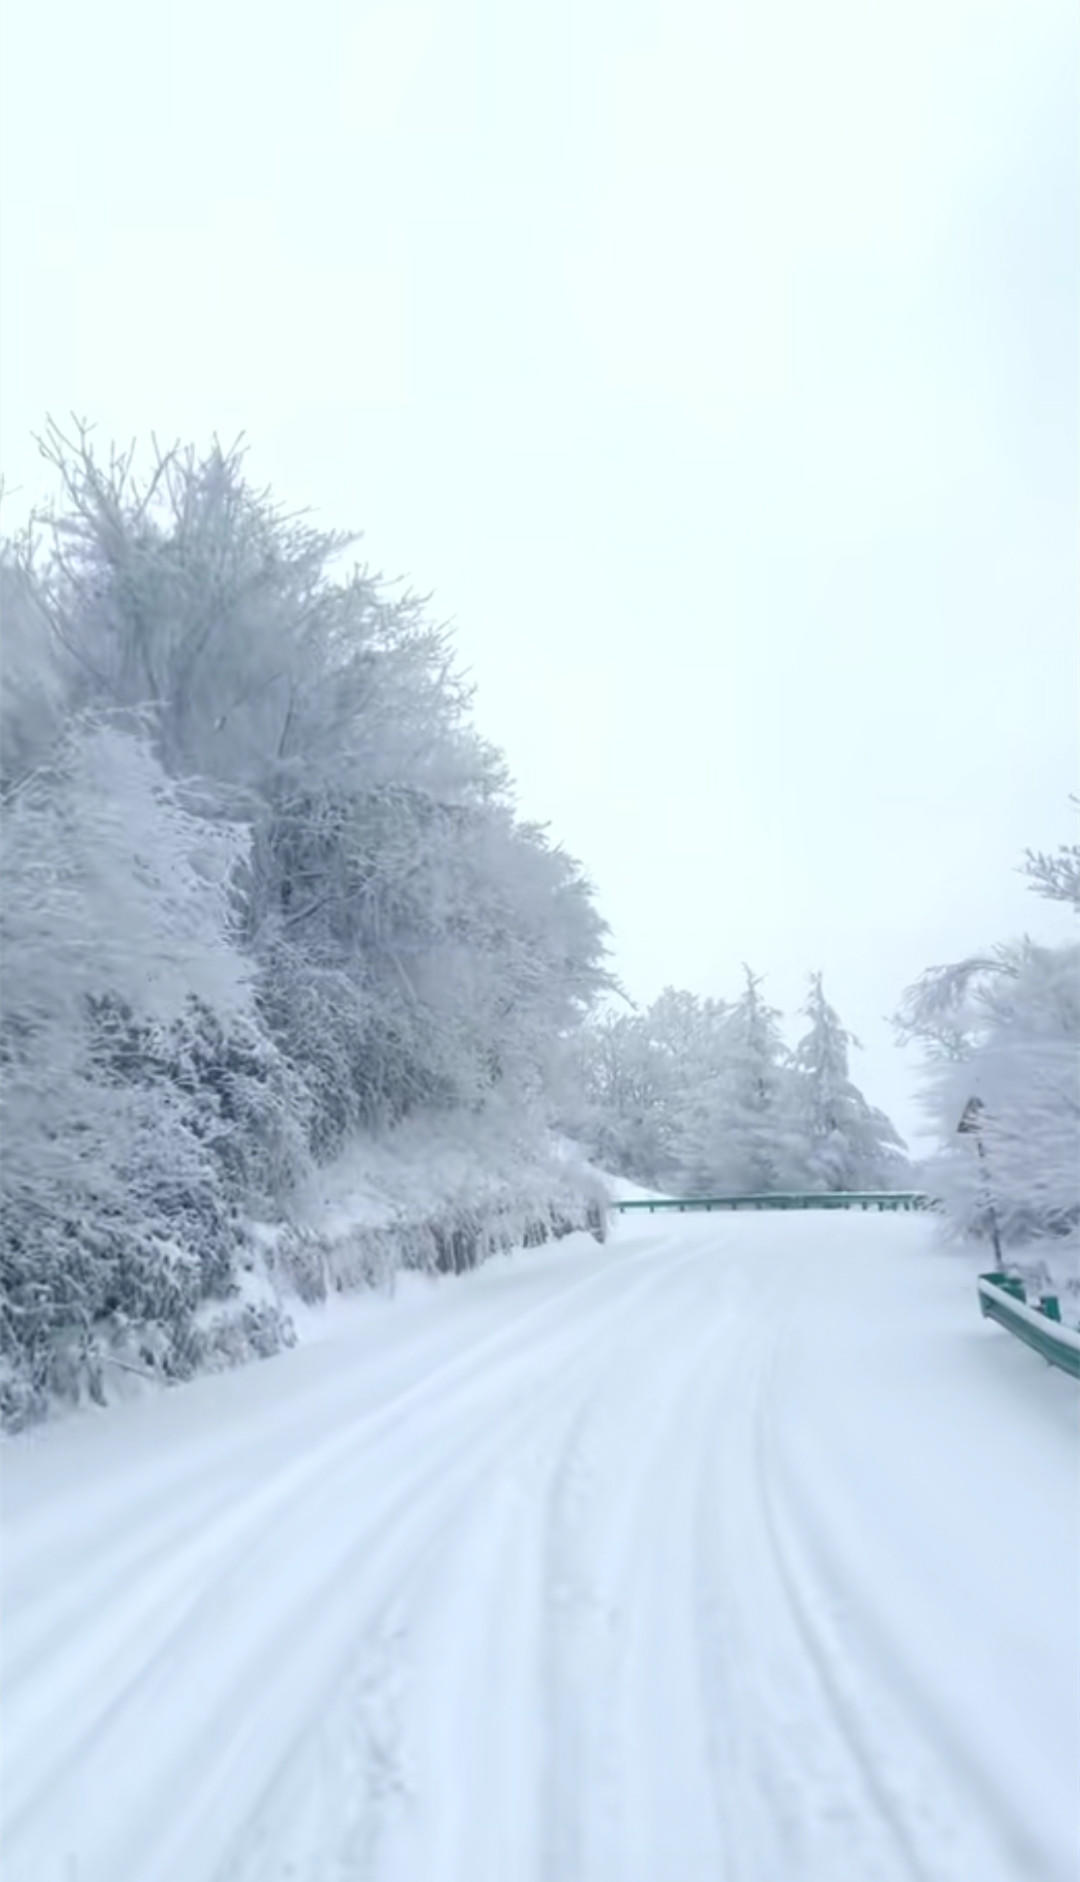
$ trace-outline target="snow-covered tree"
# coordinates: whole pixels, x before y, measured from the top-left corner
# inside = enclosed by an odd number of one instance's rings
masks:
[[[1003,1241],[1014,1252],[1038,1261],[1041,1251],[1060,1264],[1066,1241],[1075,1248],[1080,1227],[1080,945],[1040,946],[1026,939],[928,971],[906,993],[897,1019],[902,1037],[920,1040],[927,1052],[926,1104],[940,1136],[940,1147],[929,1168],[929,1177],[958,1233],[987,1235],[994,1215]],[[1065,848],[1052,857],[1030,852],[1025,869],[1037,891],[1055,900],[1075,901],[1078,875],[1075,852]],[[976,1130],[957,1130],[972,1100]]]
[[[562,1122],[572,1135],[584,1143],[601,1167],[651,1187],[667,1188],[673,1156],[673,1137],[679,1067],[658,1050],[645,1013],[605,1013],[586,1027],[575,1041],[563,1073]]]
[[[1048,899],[1069,904],[1075,911],[1080,912],[1080,843],[1059,845],[1055,852],[1027,851],[1023,868],[1032,891]],[[1074,807],[1080,808],[1080,799],[1073,798]]]
[[[0,696],[0,791],[6,796],[24,779],[61,736],[69,702],[62,652],[53,638],[36,585],[26,566],[27,544],[0,543],[0,621],[3,633]]]
[[[604,1167],[652,1187],[681,1192],[689,1182],[688,1156],[703,1115],[715,1102],[722,1071],[726,1009],[723,1003],[668,986],[649,1007],[629,1012],[606,1012],[582,1030],[563,1072],[562,1121],[569,1132],[583,1141]]]
[[[0,916],[4,979],[0,1045],[4,1154],[0,1162],[0,1345],[5,1369],[0,1394],[6,1414],[16,1417],[54,1389],[97,1378],[97,1335],[107,1323],[157,1329],[157,1358],[174,1371],[190,1359],[193,1313],[200,1298],[229,1292],[236,1235],[229,1199],[231,1162],[250,1170],[258,1145],[240,1142],[244,1079],[236,1075],[227,1103],[216,1102],[204,1079],[185,1074],[206,1012],[235,1040],[255,1034],[249,969],[235,944],[233,894],[244,851],[243,832],[201,818],[157,764],[139,727],[77,720],[51,757],[9,793],[2,810],[4,888]],[[292,1134],[287,1112],[264,1144],[268,1167],[283,1170]]]
[[[447,638],[415,596],[393,592],[366,569],[342,570],[348,540],[289,517],[246,482],[238,453],[165,453],[141,481],[132,455],[99,459],[85,431],[70,442],[51,429],[43,447],[61,482],[59,505],[21,542],[0,546],[6,654],[0,674],[0,817],[5,852],[4,999],[0,1060],[6,1121],[0,1293],[10,1416],[59,1385],[60,1360],[84,1374],[119,1314],[173,1371],[195,1362],[197,1301],[231,1290],[244,1214],[284,1210],[295,1177],[357,1135],[439,1107],[477,1118],[487,1105],[515,1114],[537,1144],[548,1113],[553,1060],[608,983],[603,925],[579,865],[516,814],[503,759],[477,735]]]
[[[503,760],[475,733],[445,632],[430,623],[415,596],[390,594],[367,569],[337,573],[349,540],[291,519],[245,484],[237,453],[167,454],[140,485],[130,455],[101,464],[83,433],[71,444],[53,430],[45,447],[63,482],[63,504],[37,572],[36,591],[65,658],[72,699],[152,714],[157,754],[170,776],[199,778],[218,815],[251,831],[250,865],[244,883],[244,939],[259,964],[259,1009],[278,1042],[313,1084],[313,1148],[326,1155],[352,1130],[400,1118],[419,1105],[478,1102],[500,1080],[536,1091],[553,1041],[576,1024],[604,984],[604,929],[578,865],[514,815]]]
[[[666,988],[648,1011],[649,1032],[667,1069],[668,1104],[666,1186],[683,1195],[695,1188],[697,1148],[709,1120],[714,1118],[726,1091],[729,1007],[724,1001]]]
[[[789,1052],[780,1029],[780,1013],[761,996],[761,979],[746,966],[744,992],[723,1018],[723,1055],[710,1088],[705,1094],[689,1134],[687,1166],[693,1188],[728,1193],[758,1193],[789,1187],[797,1175],[797,1143]]]
[[[781,1014],[764,1000],[759,979],[747,967],[744,991],[734,1005],[669,987],[644,1011],[608,1016],[585,1027],[576,1042],[560,1113],[566,1126],[608,1169],[674,1193],[743,1193],[794,1188],[894,1187],[909,1175],[901,1141],[887,1117],[868,1103],[850,1078],[848,1054],[853,1041],[826,1000],[819,975],[811,976],[808,1033],[792,1056],[781,1031]]]
[[[838,1191],[895,1187],[905,1172],[904,1144],[886,1114],[870,1105],[850,1078],[849,1051],[860,1043],[845,1027],[824,995],[821,972],[811,974],[809,997],[802,1011],[810,1025],[792,1055],[794,1112],[809,1187]]]

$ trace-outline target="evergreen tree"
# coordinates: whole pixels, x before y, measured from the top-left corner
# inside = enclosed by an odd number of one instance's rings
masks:
[[[665,1185],[682,1194],[692,1188],[694,1148],[708,1119],[722,1101],[726,1056],[726,1026],[729,1010],[725,1002],[666,987],[645,1016],[649,1036],[665,1070],[664,1088],[666,1111],[664,1131],[666,1148]]]
[[[795,1142],[791,1104],[790,1058],[779,1027],[780,1014],[760,995],[761,979],[746,965],[744,993],[725,1016],[723,1026],[723,1056],[690,1136],[688,1165],[693,1187],[727,1193],[753,1193],[777,1190],[791,1184],[795,1171]]]
[[[811,974],[809,999],[802,1010],[810,1026],[793,1053],[795,1107],[809,1187],[837,1191],[894,1187],[903,1167],[903,1143],[889,1119],[866,1100],[849,1076],[849,1049],[860,1042],[846,1029],[824,995],[821,972]]]

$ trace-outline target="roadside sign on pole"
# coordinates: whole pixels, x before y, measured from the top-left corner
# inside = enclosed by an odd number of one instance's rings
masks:
[[[982,1115],[984,1108],[982,1100],[976,1096],[972,1096],[966,1104],[957,1127],[958,1134],[965,1134],[978,1133],[982,1127]]]
[[[999,1227],[990,1178],[986,1149],[982,1138],[984,1105],[980,1098],[973,1095],[966,1104],[957,1127],[957,1134],[971,1134],[975,1136],[984,1194],[992,1241],[999,1270],[1003,1264],[1003,1259]]]

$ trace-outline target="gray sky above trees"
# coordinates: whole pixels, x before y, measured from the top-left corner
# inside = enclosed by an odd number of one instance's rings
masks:
[[[373,563],[433,593],[477,682],[479,722],[507,751],[526,813],[544,818],[593,873],[627,990],[648,1000],[667,982],[734,996],[746,957],[780,1006],[801,1003],[806,968],[824,967],[828,994],[870,1050],[852,1069],[873,1099],[913,1126],[912,1073],[883,1019],[921,967],[1022,929],[1050,938],[1069,924],[1013,873],[1024,845],[1063,841],[1077,772],[1077,367],[1078,295],[1077,18],[1073,0],[909,0],[909,4],[560,0],[528,9],[497,0],[313,0],[301,11],[201,0],[166,10],[131,0],[30,7],[8,0],[2,40],[1,449],[12,523],[44,487],[29,432],[74,408],[115,436],[251,437],[253,473],[329,524],[363,527]]]

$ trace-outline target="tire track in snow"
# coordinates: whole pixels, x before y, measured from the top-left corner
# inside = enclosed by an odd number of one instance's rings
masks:
[[[123,1487],[116,1497],[90,1490],[84,1500],[95,1531],[108,1537],[106,1545],[81,1550],[84,1577],[96,1570],[99,1587],[106,1589],[121,1575],[135,1572],[168,1548],[190,1520],[192,1512],[183,1499],[193,1489],[197,1497],[204,1458],[189,1469],[182,1466],[164,1481],[155,1478],[148,1487],[148,1495],[133,1498]],[[611,1290],[613,1270],[604,1268],[513,1315],[510,1324],[482,1334],[437,1363],[423,1368],[421,1377],[376,1402],[364,1415],[376,1424],[392,1417],[397,1410],[435,1395],[474,1361],[521,1341],[532,1342],[534,1323],[563,1322],[567,1306],[581,1297]],[[24,1630],[39,1601],[49,1602],[48,1584],[57,1545],[57,1522],[50,1511],[39,1526],[32,1515],[6,1549],[3,1563],[6,1600],[21,1611]],[[237,1439],[226,1429],[213,1449],[217,1469],[245,1462],[256,1445],[261,1453],[274,1426],[295,1448],[297,1433],[292,1399],[277,1415],[262,1413],[254,1437]],[[332,1392],[309,1388],[304,1397],[312,1400],[304,1422],[316,1439],[331,1419],[350,1414],[346,1394],[336,1380]],[[616,1258],[620,1279],[651,1266],[657,1251],[651,1250]],[[101,1521],[110,1511],[115,1516],[137,1525],[135,1543],[119,1538]],[[445,1344],[445,1335],[437,1329],[407,1350],[414,1362],[423,1358],[425,1347]],[[66,1540],[77,1530],[80,1512],[77,1505],[62,1512],[61,1529]],[[164,1521],[147,1524],[151,1512],[164,1507]],[[9,1678],[18,1670],[9,1666]]]
[[[498,1456],[472,1490],[451,1512],[440,1548],[403,1589],[387,1597],[405,1661],[415,1658],[402,1735],[406,1770],[414,1774],[413,1798],[426,1800],[427,1810],[402,1811],[384,1849],[369,1823],[363,1850],[340,1874],[405,1882],[422,1873],[428,1882],[446,1877],[545,1878],[572,1873],[552,1866],[550,1796],[544,1773],[545,1747],[565,1738],[568,1722],[559,1697],[552,1710],[553,1629],[551,1536],[589,1410],[601,1389],[595,1364],[596,1328],[592,1330],[571,1365],[523,1404],[517,1428],[503,1430]],[[606,1337],[640,1321],[641,1306],[657,1299],[648,1323],[653,1329],[667,1317],[667,1290],[689,1258],[684,1251],[660,1276],[654,1272],[602,1327]],[[316,1846],[294,1856],[299,1875],[339,1874],[315,1830]],[[261,1856],[223,1872],[223,1882],[249,1882],[280,1873]],[[326,1782],[321,1794],[333,1798],[334,1784]]]
[[[914,1882],[934,1882],[934,1878],[871,1751],[858,1718],[848,1702],[842,1681],[837,1677],[837,1662],[816,1625],[812,1605],[805,1599],[781,1541],[771,1480],[768,1438],[774,1415],[782,1340],[778,1337],[762,1366],[754,1406],[754,1451],[763,1521],[777,1576],[791,1617],[838,1740],[845,1746],[849,1763],[866,1798],[870,1814],[883,1825],[895,1851],[900,1874]]]
[[[860,1882],[926,1882],[929,1872],[852,1733],[803,1621],[800,1603],[773,1529],[763,1474],[761,1429],[778,1390],[777,1352],[787,1314],[782,1272],[755,1280],[754,1296],[744,1303],[759,1336],[746,1344],[730,1401],[717,1407],[724,1443],[713,1468],[705,1470],[698,1516],[702,1668],[714,1700],[705,1707],[714,1722],[712,1740],[718,1786],[726,1801],[731,1882],[752,1882],[778,1874],[793,1882],[832,1882],[836,1876],[858,1875]]]
[[[695,1712],[691,1605],[681,1597],[689,1579],[685,1476],[694,1469],[696,1411],[729,1328],[716,1249],[695,1237],[697,1259],[671,1289],[663,1319],[637,1329],[637,1345],[616,1354],[584,1411],[575,1440],[578,1464],[561,1489],[563,1508],[552,1520],[552,1551],[566,1592],[554,1615],[556,1680],[545,1815],[550,1826],[543,1877],[629,1882],[637,1875],[720,1874],[712,1787],[703,1775],[703,1727]],[[668,1846],[681,1837],[681,1856]]]
[[[84,1802],[94,1774],[134,1738],[142,1740],[142,1757],[162,1775],[181,1758],[154,1743],[163,1704],[181,1717],[199,1711],[199,1643],[211,1626],[226,1646],[226,1666],[213,1669],[218,1711],[203,1714],[202,1731],[216,1741],[219,1765],[255,1703],[270,1620],[285,1639],[306,1632],[300,1658],[311,1658],[311,1629],[331,1598],[337,1627],[347,1635],[350,1612],[363,1591],[350,1583],[371,1555],[391,1579],[403,1573],[440,1511],[452,1518],[473,1480],[491,1468],[524,1423],[545,1412],[559,1380],[586,1365],[596,1337],[591,1318],[561,1312],[568,1300],[606,1280],[608,1298],[597,1301],[605,1321],[638,1311],[638,1296],[660,1290],[668,1279],[652,1252],[561,1292],[554,1302],[517,1319],[511,1331],[474,1343],[441,1369],[438,1383],[428,1380],[326,1441],[241,1507],[224,1546],[221,1534],[205,1539],[202,1584],[148,1652],[141,1635],[131,1641],[127,1674],[98,1690],[96,1678],[83,1684],[83,1715],[56,1755],[33,1757],[32,1783],[6,1787],[11,1851],[44,1819],[66,1783]],[[152,1826],[128,1821],[123,1855],[116,1849],[100,1872],[110,1880],[173,1873],[165,1857],[127,1856],[127,1850],[153,1846]],[[285,1540],[288,1547],[287,1573],[260,1586],[252,1555]],[[554,1367],[556,1386],[526,1398],[519,1414],[504,1415],[524,1366],[527,1381]],[[351,1496],[366,1510],[362,1526],[342,1537],[341,1502]],[[394,1478],[395,1493],[370,1499],[367,1478],[374,1463]],[[259,1605],[256,1622],[245,1625],[243,1597],[248,1586]],[[170,1569],[167,1590],[155,1590],[167,1605],[176,1584]],[[423,1427],[434,1412],[445,1436]],[[538,1341],[538,1317],[550,1337]]]
[[[719,1451],[726,1425],[731,1420],[730,1400],[748,1371],[746,1349],[740,1344],[729,1351],[724,1376],[714,1378],[703,1424],[707,1440],[699,1447],[691,1521],[695,1569],[694,1604],[697,1631],[699,1700],[705,1731],[705,1743],[715,1798],[723,1855],[722,1882],[757,1882],[756,1875],[745,1869],[737,1832],[737,1800],[743,1779],[738,1753],[740,1727],[735,1704],[736,1676],[727,1643],[732,1630],[731,1566],[720,1561],[716,1543],[716,1507]]]
[[[641,1845],[645,1832],[641,1817],[646,1791],[639,1772],[628,1781],[625,1735],[619,1736],[617,1715],[634,1589],[647,1581],[655,1538],[649,1518],[661,1470],[658,1454],[689,1393],[690,1380],[684,1382],[686,1305],[677,1291],[660,1316],[637,1330],[638,1340],[616,1354],[582,1406],[564,1461],[549,1497],[548,1570],[551,1643],[544,1819],[547,1827],[542,1878],[566,1877],[568,1882],[605,1873],[605,1848]],[[666,1350],[678,1355],[677,1380],[668,1383],[662,1408],[655,1376]],[[633,1422],[651,1393],[649,1444]],[[665,1650],[654,1622],[638,1607],[636,1625]],[[673,1609],[669,1590],[663,1602],[664,1621],[669,1624]],[[711,1349],[717,1335],[710,1328],[705,1342]],[[620,1865],[619,1873],[627,1882],[632,1870]],[[700,1253],[689,1274],[700,1272]]]
[[[326,1387],[302,1386],[294,1456],[283,1453],[289,1417],[254,1379],[235,1394],[257,1413],[205,1484],[195,1474],[210,1446],[188,1442],[180,1419],[157,1486],[140,1474],[110,1483],[107,1525],[94,1532],[92,1492],[77,1509],[65,1565],[45,1550],[65,1511],[42,1508],[17,1533],[5,1653],[22,1674],[5,1706],[7,1870],[12,1882],[69,1882],[71,1851],[80,1882],[850,1882],[1029,1882],[1006,1835],[1007,1805],[977,1833],[955,1815],[983,1803],[962,1745],[923,1795],[918,1736],[942,1728],[898,1658],[888,1587],[863,1587],[864,1564],[813,1470],[814,1397],[792,1392],[787,1355],[823,1275],[842,1300],[851,1273],[820,1266],[809,1276],[790,1226],[704,1220],[625,1245],[582,1280],[569,1260],[550,1294],[521,1313],[515,1292],[425,1374],[403,1386],[396,1361],[380,1379],[377,1403],[338,1353]],[[75,1606],[82,1535],[97,1615]],[[832,1397],[833,1421],[865,1383],[859,1372]],[[427,1343],[404,1338],[401,1361],[415,1366]],[[794,1415],[809,1418],[809,1443],[794,1443]]]
[[[799,1785],[787,1785],[785,1740],[768,1697],[767,1672],[775,1634],[766,1581],[759,1572],[754,1553],[756,1510],[753,1496],[747,1494],[747,1405],[756,1389],[761,1360],[755,1337],[734,1344],[724,1378],[716,1380],[707,1421],[711,1439],[699,1452],[693,1516],[698,1673],[711,1776],[722,1831],[726,1882],[756,1882],[773,1874],[801,1882],[809,1874],[797,1836]],[[755,1276],[753,1300],[736,1275],[732,1314],[757,1336],[768,1331],[778,1304],[764,1277]],[[762,1755],[767,1775],[763,1788],[761,1773]],[[753,1612],[749,1613],[748,1590],[752,1590]]]
[[[866,1783],[918,1882],[968,1882],[973,1859],[971,1837],[977,1834],[979,1882],[1070,1882],[1064,1871],[1055,1879],[1052,1860],[1015,1811],[1006,1787],[992,1786],[951,1719],[930,1690],[916,1684],[904,1647],[886,1623],[879,1594],[858,1577],[858,1556],[849,1551],[841,1561],[829,1537],[823,1505],[782,1461],[775,1386],[758,1409],[758,1454],[763,1503],[777,1561],[792,1608],[832,1710],[865,1777]],[[773,1358],[773,1376],[786,1359],[779,1349]]]
[[[126,1638],[134,1645],[132,1619],[167,1628],[184,1591],[205,1563],[214,1563],[223,1549],[241,1550],[264,1532],[253,1527],[260,1513],[269,1527],[305,1482],[315,1491],[360,1444],[374,1445],[405,1414],[421,1409],[487,1362],[532,1351],[545,1324],[561,1325],[580,1297],[612,1290],[613,1274],[604,1269],[515,1317],[511,1325],[482,1335],[407,1386],[314,1442],[311,1448],[258,1480],[258,1487],[239,1498],[232,1478],[220,1491],[213,1486],[191,1506],[183,1504],[146,1537],[140,1526],[146,1511],[137,1503],[128,1516],[135,1540],[117,1539],[88,1559],[80,1549],[81,1574],[58,1599],[51,1591],[51,1575],[43,1553],[4,1552],[5,1612],[14,1619],[4,1651],[4,1685],[7,1707],[13,1708],[50,1662],[72,1653],[71,1678],[78,1688],[104,1676]],[[646,1253],[619,1264],[619,1291],[641,1271],[650,1276],[653,1261]],[[29,1736],[49,1723],[30,1706],[20,1731]],[[49,1690],[42,1710],[53,1713],[65,1704],[65,1694]],[[96,1624],[92,1641],[84,1639],[87,1604],[95,1608]],[[253,1442],[251,1467],[256,1468],[262,1427]],[[319,1432],[328,1413],[324,1404],[314,1431]]]

